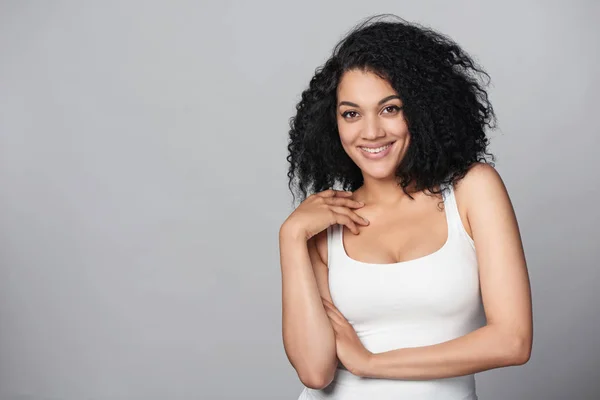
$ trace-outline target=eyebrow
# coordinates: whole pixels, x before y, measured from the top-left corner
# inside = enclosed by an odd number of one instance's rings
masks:
[[[381,99],[378,103],[378,105],[381,105],[387,101],[395,98],[399,99],[401,98],[397,95],[391,95]],[[343,101],[338,104],[338,108],[339,107],[343,105],[346,105],[359,108],[360,107],[358,104],[347,101]]]

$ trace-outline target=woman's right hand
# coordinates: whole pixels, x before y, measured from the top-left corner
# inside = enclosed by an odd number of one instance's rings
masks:
[[[365,225],[369,224],[368,220],[358,215],[354,210],[363,207],[364,203],[359,202],[351,198],[352,192],[341,191],[330,189],[324,191],[312,194],[303,201],[288,217],[282,226],[292,230],[293,234],[303,237],[307,240],[335,223],[347,226],[351,232],[358,235],[359,231],[356,224]]]

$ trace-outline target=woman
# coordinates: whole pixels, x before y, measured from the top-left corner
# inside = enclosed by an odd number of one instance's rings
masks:
[[[290,189],[295,186],[302,201],[281,226],[279,233],[283,299],[283,338],[286,354],[305,387],[299,399],[456,399],[477,399],[474,374],[488,369],[525,364],[530,358],[532,343],[532,319],[530,285],[518,226],[506,188],[490,160],[485,127],[493,127],[495,115],[479,77],[488,75],[454,42],[437,32],[403,21],[386,21],[375,16],[349,33],[335,48],[331,57],[316,73],[303,95],[291,124],[288,162]],[[337,183],[345,190],[332,190]]]

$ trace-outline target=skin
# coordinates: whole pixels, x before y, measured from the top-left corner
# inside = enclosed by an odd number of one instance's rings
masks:
[[[402,104],[401,100],[394,96],[398,95],[388,82],[371,73],[355,70],[344,73],[337,90],[338,106],[336,115],[340,139],[342,146],[348,155],[361,170],[365,179],[364,185],[354,193],[356,198],[360,197],[371,202],[389,201],[398,200],[399,193],[396,186],[393,172],[401,160],[408,148],[410,137],[407,125],[401,110]],[[389,154],[381,160],[371,160],[365,158],[364,153],[359,146],[377,146],[394,140]],[[372,196],[365,199],[365,195]]]
[[[327,245],[326,230],[308,240],[308,248],[320,297],[335,336],[335,348],[340,365],[358,376],[395,379],[433,379],[459,376],[507,366],[525,364],[530,358],[533,334],[531,292],[525,257],[515,213],[505,186],[497,171],[488,164],[475,163],[455,188],[455,195],[461,220],[466,232],[474,241],[477,250],[482,298],[487,321],[485,326],[456,339],[429,346],[393,350],[375,355],[365,349],[352,326],[335,306],[330,295],[327,274]],[[393,263],[421,257],[440,249],[448,236],[444,211],[437,207],[442,198],[414,192],[412,201],[396,184],[394,173],[410,143],[410,135],[401,111],[394,108],[403,105],[399,99],[390,99],[381,104],[380,100],[397,94],[388,82],[369,72],[347,71],[338,85],[338,128],[342,147],[363,172],[364,183],[351,197],[366,204],[353,212],[371,221],[367,226],[356,225],[357,234],[344,227],[344,244],[347,255],[359,261],[375,263]],[[381,160],[369,160],[363,156],[360,146],[395,141],[389,154]],[[333,365],[315,387],[326,387],[333,376]]]
[[[421,192],[411,193],[415,200],[410,199],[397,185],[394,173],[407,150],[410,140],[408,128],[401,109],[402,103],[395,91],[387,81],[374,74],[356,70],[345,73],[338,86],[337,95],[338,99],[337,120],[340,140],[345,151],[361,170],[365,184],[355,191],[352,199],[366,203],[357,213],[371,222],[368,229],[361,229],[360,238],[344,234],[344,244],[350,257],[364,262],[381,263],[390,263],[407,260],[431,253],[440,248],[447,238],[445,214],[437,208],[442,197],[428,196]],[[366,158],[360,146],[373,146],[394,141],[388,155],[381,159],[373,160]],[[358,106],[349,106],[349,102]]]

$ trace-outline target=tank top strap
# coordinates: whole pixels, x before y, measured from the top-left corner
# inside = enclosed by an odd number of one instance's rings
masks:
[[[334,266],[338,258],[341,247],[341,234],[340,230],[343,229],[343,225],[337,224],[332,224],[327,229],[327,237],[328,259],[328,267]]]
[[[332,256],[333,236],[333,229],[334,225],[331,225],[327,227],[327,262],[328,266],[332,265]]]
[[[444,185],[443,194],[445,211],[449,230],[451,229],[454,231],[458,228],[460,228],[460,224],[462,224],[455,197],[454,192],[454,185],[451,183]]]
[[[474,243],[472,239],[468,234],[465,229],[459,212],[454,190],[454,186],[452,183],[445,185],[444,194],[444,205],[448,223],[448,227],[456,237],[462,237],[467,240],[470,246],[474,249]]]

